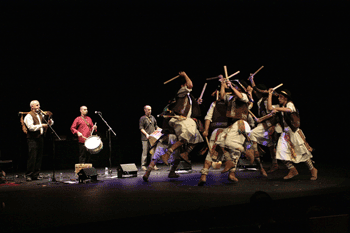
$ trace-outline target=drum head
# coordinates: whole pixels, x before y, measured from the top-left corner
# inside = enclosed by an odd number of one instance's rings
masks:
[[[88,149],[94,149],[98,147],[99,147],[100,143],[101,145],[101,141],[100,137],[96,136],[92,136],[88,138],[85,142],[85,147]]]

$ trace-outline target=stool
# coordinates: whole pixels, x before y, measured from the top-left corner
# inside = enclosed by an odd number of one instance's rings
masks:
[[[13,177],[11,178],[14,180],[13,168],[13,164],[12,162],[14,161],[10,160],[0,160],[0,170],[4,170],[6,175],[5,176],[6,181],[8,177],[8,176],[6,172],[6,170],[9,170],[7,169],[11,170],[11,171]]]

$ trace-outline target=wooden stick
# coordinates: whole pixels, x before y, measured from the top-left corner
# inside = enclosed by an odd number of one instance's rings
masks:
[[[229,79],[234,76],[238,74],[239,73],[241,72],[239,71],[236,72],[228,77],[227,79]]]
[[[259,72],[263,67],[264,69],[264,66],[261,66],[255,73],[254,72],[252,76],[253,76]]]
[[[225,78],[228,79],[227,67],[225,66],[224,65]]]
[[[256,74],[263,68],[265,67],[263,66],[261,66],[255,73],[251,74],[247,80],[251,80],[249,79],[253,76],[255,76],[255,74]]]
[[[244,87],[238,79],[236,79],[232,81],[236,81],[246,93],[247,91],[245,87]]]
[[[207,85],[207,83],[205,83],[200,96],[199,99],[202,99],[203,95]]]
[[[217,76],[215,77],[208,78],[205,80],[209,80],[218,79],[221,77]]]
[[[181,76],[179,75],[176,76],[170,79],[163,83],[166,84],[171,81],[172,81],[177,78]]]
[[[238,74],[239,73],[241,72],[239,71],[238,71],[233,74],[231,74],[231,75],[227,77],[227,76],[224,78],[228,77],[226,78],[228,79]],[[208,78],[205,80],[209,80],[218,79],[221,77],[217,76],[215,77]],[[226,71],[227,73],[227,70]]]
[[[251,115],[255,118],[257,119],[257,117],[249,110],[248,110]]]
[[[207,137],[205,137],[209,150],[210,152],[211,150],[210,145]]]
[[[283,85],[283,83],[282,83],[277,86],[272,89],[275,90]]]
[[[183,120],[188,118],[180,115],[173,115],[175,116],[169,115],[163,115],[164,118],[175,118],[179,120]]]

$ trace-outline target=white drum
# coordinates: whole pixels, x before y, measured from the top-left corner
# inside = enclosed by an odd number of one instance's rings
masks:
[[[86,139],[85,143],[84,144],[87,149],[91,154],[95,154],[99,153],[102,149],[103,147],[103,143],[100,137],[98,136],[93,135]]]
[[[154,145],[159,138],[164,134],[160,133],[162,132],[162,130],[160,127],[159,129],[155,131],[151,134],[149,136],[149,141],[151,146],[155,146]],[[155,147],[151,149],[149,153],[153,155],[155,150]]]

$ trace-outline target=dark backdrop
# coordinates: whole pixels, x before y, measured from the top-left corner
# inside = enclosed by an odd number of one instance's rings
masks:
[[[136,1],[18,1],[1,3],[0,26],[2,40],[1,47],[1,150],[3,158],[15,160],[19,164],[25,164],[26,152],[25,137],[20,128],[18,111],[29,111],[29,101],[39,99],[43,110],[54,112],[54,130],[66,141],[57,143],[58,164],[77,162],[76,148],[71,143],[72,137],[69,128],[75,117],[79,115],[79,106],[86,105],[89,109],[89,114],[98,124],[100,134],[104,139],[108,129],[94,111],[100,111],[118,136],[113,139],[113,164],[130,162],[139,163],[141,151],[140,134],[137,121],[144,114],[143,107],[146,103],[152,106],[154,115],[158,115],[179,88],[173,81],[164,86],[163,82],[177,75],[179,71],[185,71],[194,82],[193,95],[199,96],[205,82],[209,83],[204,96],[203,116],[214,98],[210,96],[218,82],[205,79],[224,73],[223,65],[227,66],[229,74],[240,71],[236,78],[245,79],[261,66],[265,66],[256,76],[255,81],[273,87],[281,83],[292,92],[295,103],[301,114],[301,126],[311,146],[316,148],[314,160],[341,161],[346,158],[345,152],[346,140],[344,136],[346,117],[346,91],[347,79],[349,18],[346,10],[346,1],[296,1],[290,2],[280,1]],[[108,165],[108,146],[106,140],[103,151],[96,161],[100,166]],[[49,159],[52,153],[49,142],[46,151]],[[157,118],[161,126],[162,119]]]

